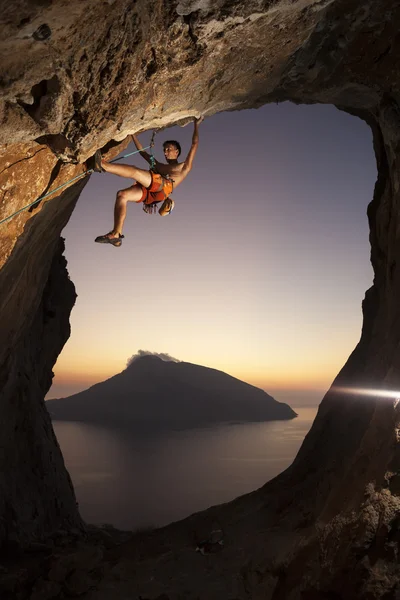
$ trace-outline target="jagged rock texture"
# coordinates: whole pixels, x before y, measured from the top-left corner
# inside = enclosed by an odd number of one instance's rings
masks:
[[[300,103],[331,103],[365,120],[372,128],[379,175],[368,211],[374,283],[363,301],[364,324],[360,341],[335,382],[336,388],[357,387],[399,390],[400,349],[399,108],[400,8],[397,0],[256,0],[106,1],[18,0],[12,3],[0,2],[0,161],[1,219],[41,195],[44,191],[84,171],[83,161],[97,149],[123,140],[128,133],[184,121],[192,116],[261,105],[268,102],[290,100]],[[147,552],[135,556],[142,569],[125,594],[154,595],[167,591],[171,598],[307,598],[396,598],[399,590],[399,405],[378,395],[367,400],[332,388],[323,400],[315,422],[291,468],[255,493],[154,535],[167,553],[159,557],[154,577],[154,542],[148,541]],[[51,382],[51,369],[68,335],[66,322],[74,296],[60,259],[59,235],[86,180],[82,180],[30,212],[25,211],[1,227],[0,318],[1,443],[0,466],[0,541],[29,540],[59,528],[62,519],[68,527],[81,527],[72,491],[42,400]],[[185,528],[207,523],[215,517],[227,524],[235,541],[216,557],[206,576],[185,551]],[[93,598],[115,598],[115,590],[109,580]],[[46,24],[51,34],[47,40],[40,37]],[[46,322],[49,301],[52,317]]]

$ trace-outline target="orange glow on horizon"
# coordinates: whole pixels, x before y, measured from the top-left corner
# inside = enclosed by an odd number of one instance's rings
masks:
[[[292,372],[289,378],[284,369],[276,374],[268,373],[266,368],[262,373],[247,369],[229,369],[228,366],[204,364],[202,366],[222,371],[249,384],[267,391],[274,390],[305,392],[310,391],[324,393],[330,386],[339,369],[334,367],[323,372],[319,371],[318,374],[305,372],[300,370]],[[126,361],[113,361],[106,370],[103,365],[91,365],[91,368],[83,369],[69,369],[62,366],[54,368],[54,384],[58,386],[69,386],[78,388],[82,391],[96,384],[104,381],[123,371],[126,367]],[[49,398],[52,395],[50,390]]]

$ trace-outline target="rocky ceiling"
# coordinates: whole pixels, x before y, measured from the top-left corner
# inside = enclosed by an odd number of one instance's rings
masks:
[[[268,102],[331,103],[366,121],[372,128],[379,175],[368,211],[374,283],[362,302],[364,319],[361,339],[320,406],[317,418],[291,468],[263,488],[214,512],[236,532],[236,555],[232,548],[229,566],[217,562],[212,575],[191,586],[186,581],[171,588],[172,575],[190,567],[179,557],[157,572],[149,594],[169,589],[170,598],[397,598],[399,577],[400,508],[399,401],[384,399],[383,389],[400,390],[400,340],[399,113],[400,3],[396,0],[170,0],[0,0],[0,221],[66,181],[85,172],[84,162],[99,147],[113,155],[123,147],[126,134],[188,121],[193,116],[260,106]],[[71,484],[43,401],[51,383],[53,366],[69,334],[69,315],[75,300],[74,286],[68,277],[60,235],[88,178],[84,177],[58,193],[0,224],[0,543],[23,545],[51,536],[56,529],[84,531]],[[210,577],[218,577],[219,569],[242,575],[243,582],[217,596]],[[360,387],[379,390],[368,399],[345,390]]]

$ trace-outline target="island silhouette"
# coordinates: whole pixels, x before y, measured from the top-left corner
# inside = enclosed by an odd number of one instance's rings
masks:
[[[164,360],[156,355],[151,354],[138,357],[130,362],[124,371],[79,393],[64,398],[50,399],[45,403],[53,420],[88,422],[111,426],[124,426],[149,430],[168,429],[189,429],[221,423],[255,422],[294,419],[297,415],[288,404],[278,402],[263,390],[218,370],[182,361]]]

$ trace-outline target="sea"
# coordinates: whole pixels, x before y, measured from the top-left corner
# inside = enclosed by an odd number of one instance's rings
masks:
[[[286,421],[226,424],[204,428],[151,434],[112,429],[88,423],[54,421],[53,426],[63,454],[65,463],[72,479],[81,515],[86,522],[99,525],[108,524],[120,529],[135,530],[159,527],[215,505],[226,502],[257,489],[290,466],[314,420],[318,406],[302,407],[294,408],[299,417]]]

